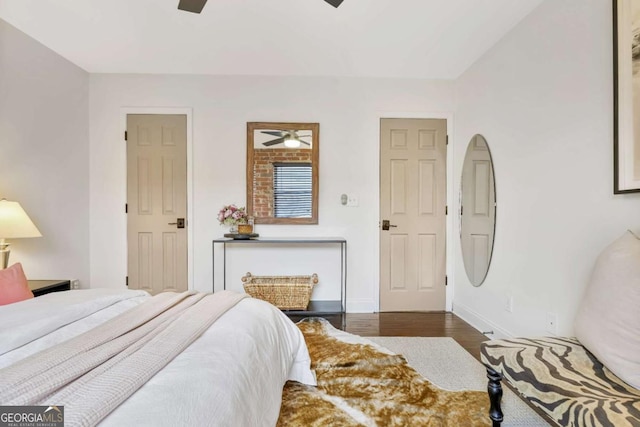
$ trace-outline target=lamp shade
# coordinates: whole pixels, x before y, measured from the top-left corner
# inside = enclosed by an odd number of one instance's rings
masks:
[[[0,201],[0,239],[11,238],[24,238],[41,237],[42,235],[23,209],[18,202],[8,201],[5,198]]]

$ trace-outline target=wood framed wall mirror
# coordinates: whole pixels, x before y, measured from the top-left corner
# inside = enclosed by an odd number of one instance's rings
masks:
[[[254,217],[255,224],[318,224],[319,152],[319,123],[293,123],[249,122],[247,128],[246,200],[248,214]]]

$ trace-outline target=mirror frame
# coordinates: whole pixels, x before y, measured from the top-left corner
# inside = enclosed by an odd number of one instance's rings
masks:
[[[318,224],[318,205],[319,183],[319,123],[298,123],[276,122],[247,122],[247,152],[246,175],[246,195],[247,211],[249,215],[254,217],[254,224]],[[254,132],[261,129],[268,130],[285,130],[308,131],[312,132],[311,150],[312,170],[312,213],[311,217],[305,218],[290,218],[258,217],[254,216],[253,193],[254,169]]]
[[[460,242],[464,269],[468,279],[472,286],[477,287],[481,286],[487,278],[493,260],[493,256],[495,241],[495,237],[497,226],[497,191],[495,179],[495,167],[492,153],[487,140],[482,134],[474,134],[467,145],[462,167],[460,183],[460,193],[459,200],[460,204],[459,215],[459,222]],[[465,258],[465,252],[463,240],[463,226],[465,202],[464,195],[465,167],[468,163],[467,161],[470,157],[472,149],[472,144],[474,144],[477,138],[481,138],[485,145],[490,166],[490,181],[492,184],[489,190],[493,192],[493,206],[488,206],[488,209],[493,209],[493,219],[490,251],[488,255],[487,266],[483,276],[476,284],[469,273],[469,263],[472,261]],[[467,171],[468,174],[474,171]],[[465,213],[468,217],[469,212]]]

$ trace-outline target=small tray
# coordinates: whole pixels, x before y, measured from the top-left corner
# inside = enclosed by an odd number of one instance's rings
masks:
[[[246,234],[234,233],[228,233],[224,234],[224,237],[229,238],[231,238],[235,240],[248,240],[259,237],[259,234],[255,233]]]

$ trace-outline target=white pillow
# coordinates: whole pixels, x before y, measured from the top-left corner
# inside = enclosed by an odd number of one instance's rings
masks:
[[[640,389],[640,238],[629,231],[604,250],[598,258],[585,294],[575,320],[576,337],[593,355],[618,377],[633,387]]]

